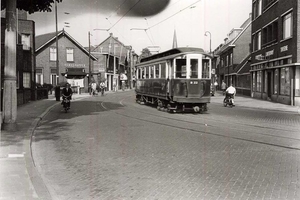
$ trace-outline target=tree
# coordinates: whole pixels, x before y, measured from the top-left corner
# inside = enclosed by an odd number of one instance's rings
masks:
[[[17,22],[16,9],[24,10],[32,13],[39,11],[51,11],[51,4],[55,2],[54,0],[1,0],[1,10],[6,8],[6,15],[5,38],[5,56],[4,75],[3,98],[3,102],[4,124],[15,124],[17,116],[17,101],[16,78],[16,26]],[[62,0],[56,0],[56,2],[62,2]],[[2,120],[0,116],[0,123],[2,123]],[[1,69],[0,71],[0,78],[1,76]],[[0,95],[0,102],[2,99]]]
[[[139,61],[144,58],[148,57],[152,55],[149,49],[148,48],[144,48],[142,51],[140,56],[139,57]]]
[[[9,0],[12,1],[16,1],[16,8],[22,10],[24,10],[30,13],[30,14],[36,12],[40,11],[45,12],[50,12],[51,10],[52,5],[50,5],[54,3],[54,0]],[[1,10],[7,8],[8,0],[1,0]],[[58,2],[62,2],[62,0],[55,0]]]

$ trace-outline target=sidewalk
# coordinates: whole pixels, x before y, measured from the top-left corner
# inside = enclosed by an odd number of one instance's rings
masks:
[[[2,130],[0,137],[0,200],[24,199],[28,200],[33,199],[44,199],[42,200],[52,199],[49,193],[32,161],[31,154],[31,136],[35,128],[45,115],[49,112],[51,108],[60,103],[59,101],[56,101],[54,95],[49,95],[49,99],[35,101],[19,106],[17,112],[17,122],[14,130]],[[77,100],[89,97],[89,94],[74,94],[73,99]]]
[[[38,124],[49,111],[51,108],[60,103],[61,102],[56,101],[54,96],[50,94],[49,99],[36,101],[23,105],[18,107],[17,125],[14,131],[2,131],[0,137],[0,200],[25,199],[29,200],[32,199],[41,199],[45,200],[52,199],[32,160],[31,155],[31,135]],[[299,107],[295,107],[271,102],[250,98],[251,97],[236,96],[235,101],[237,106],[258,109],[265,109],[272,110],[295,113],[300,115]],[[211,103],[222,104],[224,96],[219,91],[213,96],[211,98]],[[85,93],[86,94],[73,94],[74,101],[84,98],[90,97],[90,95]],[[105,92],[108,93],[115,93],[113,92]],[[121,93],[123,91],[117,91]]]
[[[277,103],[264,100],[257,99],[246,96],[244,96],[236,95],[234,101],[236,106],[243,107],[245,107],[255,109],[261,109],[277,111],[285,112],[289,112],[297,114],[300,116],[300,107],[298,106],[293,106]],[[211,97],[211,103],[218,103],[223,104],[223,102],[224,96],[223,96],[221,91],[217,91],[214,96]]]

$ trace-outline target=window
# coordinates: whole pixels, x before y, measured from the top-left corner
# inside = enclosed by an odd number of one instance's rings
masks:
[[[253,72],[252,77],[252,91],[256,91],[256,72]]]
[[[24,72],[23,75],[23,87],[26,88],[30,88],[31,86],[31,84],[30,81],[31,83],[30,79],[31,81],[30,77],[30,73],[28,72]]]
[[[23,50],[30,50],[31,45],[30,44],[30,35],[28,34],[22,34],[21,37],[21,41],[23,46]]]
[[[283,16],[283,39],[286,39],[292,37],[292,13],[288,13],[287,15]]]
[[[262,37],[263,35],[262,41],[263,39],[262,43],[262,46],[266,46],[277,42],[278,40],[278,21],[274,21],[274,22],[264,28],[263,27],[262,35],[263,33]]]
[[[51,69],[50,79],[50,83],[54,86],[57,85],[57,79],[56,76],[57,78],[56,73],[56,69]]]
[[[229,58],[229,65],[233,65],[233,53],[230,53]]]
[[[161,75],[161,78],[166,78],[166,63],[162,63],[161,66],[161,73],[160,71]]]
[[[176,67],[175,78],[186,78],[186,59],[176,59]]]
[[[149,77],[149,66],[145,67],[145,78],[148,79]]]
[[[277,0],[264,0],[263,3],[263,10],[265,10],[272,6],[275,2],[279,1]]]
[[[38,83],[42,85],[43,83],[43,73],[42,69],[36,69],[36,83]]]
[[[154,78],[154,66],[150,66],[149,69],[150,67],[150,77],[148,78]]]
[[[278,69],[276,69],[274,73],[274,94],[277,94],[278,92],[279,77],[278,76]]]
[[[256,90],[257,92],[261,92],[262,84],[262,71],[258,71],[257,73],[257,77],[256,80],[257,82],[256,87],[257,85]]]
[[[190,70],[191,73],[190,78],[198,78],[198,59],[192,59],[190,60],[191,64],[191,72]]]
[[[67,62],[74,62],[74,49],[72,48],[66,48],[67,60]]]
[[[283,95],[290,95],[290,80],[289,69],[288,67],[286,68],[281,68],[280,71],[280,94]]]
[[[203,59],[202,62],[202,78],[210,78],[210,67],[209,60],[207,59]]]
[[[56,61],[56,55],[57,57],[56,52],[56,48],[54,47],[50,47],[50,61]]]
[[[258,32],[253,35],[253,51],[256,51],[261,49],[261,31]]]
[[[159,74],[160,68],[159,64],[156,64],[155,67],[155,78],[160,78]]]

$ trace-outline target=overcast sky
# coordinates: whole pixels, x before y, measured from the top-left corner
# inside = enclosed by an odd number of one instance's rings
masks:
[[[64,29],[75,39],[84,46],[88,46],[88,32],[91,31],[91,44],[96,45],[100,43],[109,36],[109,33],[113,33],[120,41],[126,45],[131,45],[138,55],[143,48],[151,46],[159,46],[161,52],[172,48],[174,30],[176,30],[177,40],[178,47],[199,47],[209,51],[209,36],[204,36],[205,31],[211,32],[212,46],[212,51],[225,40],[224,39],[232,28],[240,27],[244,21],[248,18],[251,11],[252,0],[108,0],[63,0],[63,3],[58,3],[58,30]],[[53,12],[47,13],[36,13],[28,16],[28,19],[34,20],[36,24],[36,35],[38,35],[55,31],[55,15],[53,6]],[[94,31],[94,29],[111,29],[108,31]],[[70,28],[63,26],[65,22],[69,23]],[[148,29],[146,30],[130,30],[133,28]],[[66,11],[71,14],[65,14]]]

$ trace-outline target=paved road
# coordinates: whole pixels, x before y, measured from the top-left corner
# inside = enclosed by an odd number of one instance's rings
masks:
[[[139,105],[134,102],[132,91],[95,97],[74,102],[69,113],[64,113],[60,106],[54,107],[36,130],[34,140],[32,145],[34,161],[40,172],[51,194],[54,199],[196,199],[300,199],[299,171],[300,157],[299,115],[292,113],[239,107],[227,108],[216,102],[209,105],[209,112],[205,114],[171,114],[159,111],[152,107]]]

